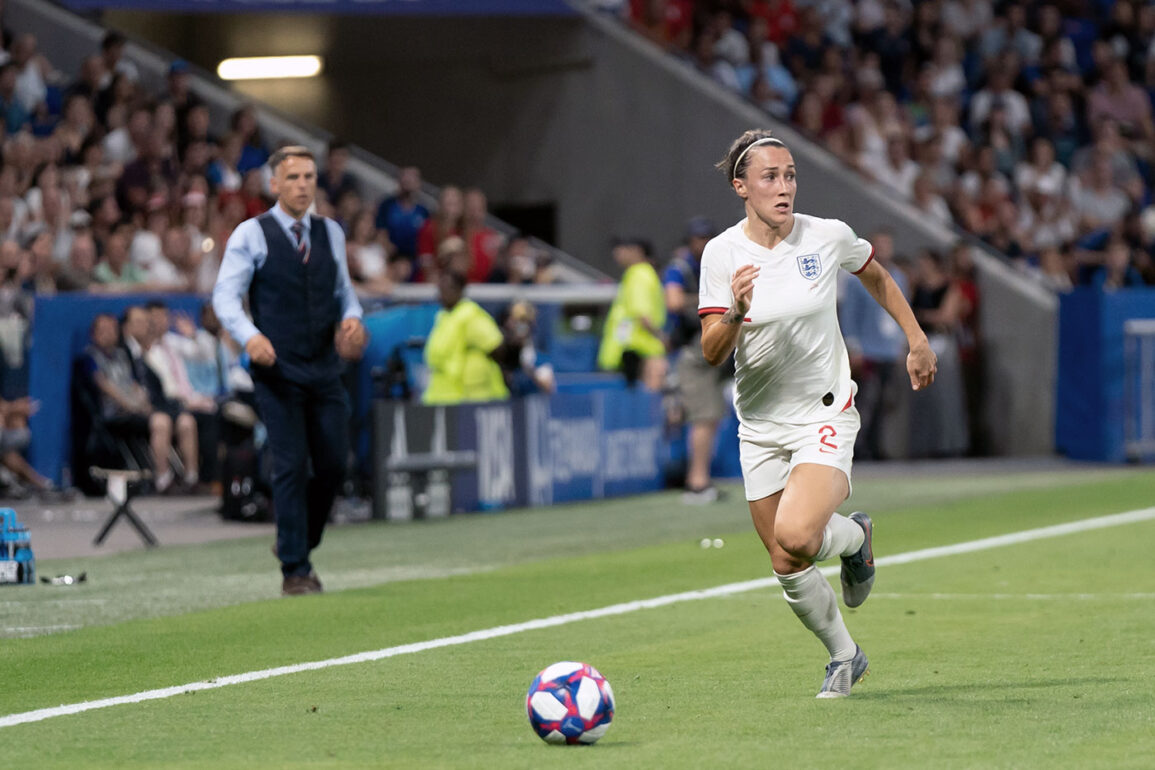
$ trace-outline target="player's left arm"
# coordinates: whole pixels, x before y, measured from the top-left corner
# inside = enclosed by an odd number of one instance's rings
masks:
[[[871,259],[867,265],[856,275],[872,296],[900,326],[906,336],[910,351],[907,358],[907,367],[913,390],[920,390],[933,383],[937,367],[937,357],[931,349],[926,335],[920,327],[910,306],[901,290],[890,274],[878,261]]]

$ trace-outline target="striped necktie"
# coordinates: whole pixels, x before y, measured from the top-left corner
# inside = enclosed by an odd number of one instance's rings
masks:
[[[291,230],[294,236],[297,254],[301,259],[301,263],[307,263],[309,256],[308,248],[303,236],[304,232],[303,222],[297,221],[291,226]]]

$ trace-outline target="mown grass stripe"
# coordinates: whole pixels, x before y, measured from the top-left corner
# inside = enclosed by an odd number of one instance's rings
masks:
[[[481,641],[588,620],[620,615],[684,602],[729,596],[777,585],[773,576],[606,606],[601,608],[541,618],[420,642],[386,648],[339,657],[266,669],[120,696],[34,710],[0,717],[0,728],[33,722],[115,706],[164,699],[184,694],[339,666],[367,662]],[[878,566],[895,565],[968,553],[1155,519],[1155,507],[1152,507],[954,544],[917,550],[875,559]],[[829,575],[839,571],[838,565],[824,568],[823,574]]]

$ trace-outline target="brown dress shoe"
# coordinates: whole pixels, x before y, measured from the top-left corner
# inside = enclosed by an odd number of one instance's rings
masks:
[[[307,576],[309,580],[311,580],[315,588],[316,592],[321,593],[323,589],[321,582],[318,577],[315,571],[311,571],[309,575]]]
[[[286,576],[283,581],[282,592],[282,596],[295,596],[319,593],[322,591],[321,583],[312,572],[309,576]]]

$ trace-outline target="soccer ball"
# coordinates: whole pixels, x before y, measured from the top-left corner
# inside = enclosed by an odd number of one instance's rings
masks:
[[[526,704],[529,720],[536,733],[548,743],[563,744],[593,744],[606,733],[614,716],[614,696],[609,682],[593,667],[584,663],[568,661],[553,664],[541,671],[533,681],[527,693]]]

